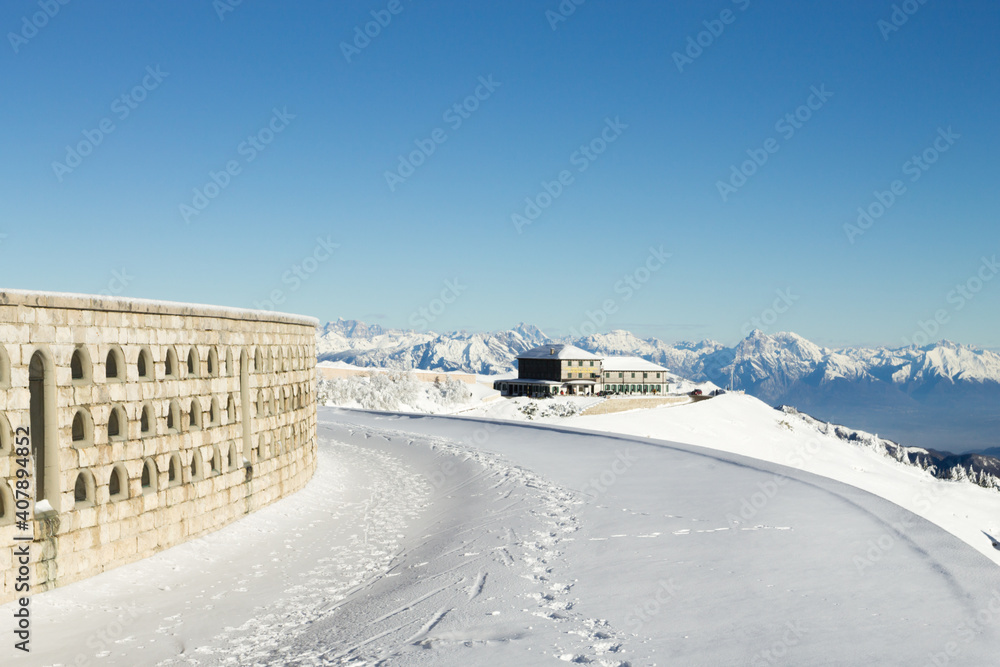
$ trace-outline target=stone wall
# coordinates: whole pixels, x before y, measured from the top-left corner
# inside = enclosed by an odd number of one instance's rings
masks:
[[[139,559],[218,528],[305,486],[316,466],[315,319],[267,312],[173,303],[32,292],[0,291],[0,541],[1,603],[24,595],[14,590],[20,567],[14,551],[25,543],[15,539],[34,533],[30,546],[30,593],[37,593]],[[18,471],[22,467],[29,469],[30,524],[17,526]],[[30,460],[20,455],[15,430],[30,428]]]

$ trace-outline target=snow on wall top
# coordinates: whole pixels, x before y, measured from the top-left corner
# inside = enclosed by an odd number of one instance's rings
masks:
[[[185,315],[254,321],[261,321],[296,324],[316,327],[320,324],[317,318],[294,314],[221,306],[99,295],[7,289],[1,289],[0,294],[0,306],[7,305],[41,308],[57,308],[86,309],[117,312]]]
[[[638,357],[632,356],[617,356],[613,357],[604,357],[602,366],[604,371],[613,371],[617,372],[626,371],[652,371],[669,372],[667,368]]]
[[[539,346],[525,351],[518,355],[516,359],[547,359],[600,360],[601,357],[570,344],[553,344]]]

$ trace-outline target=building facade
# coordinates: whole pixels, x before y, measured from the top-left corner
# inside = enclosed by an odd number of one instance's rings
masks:
[[[668,369],[638,357],[605,357],[602,364],[602,391],[607,395],[663,395],[669,392]]]
[[[297,316],[217,307],[77,295],[5,291],[0,294],[0,567],[4,574],[0,602],[13,599],[20,566],[13,554],[30,537],[30,591],[37,592],[75,581],[152,554],[221,527],[306,485],[316,467],[315,319]],[[20,524],[22,508],[29,505],[30,523]]]
[[[520,396],[543,397],[561,395],[663,395],[669,391],[668,370],[638,357],[601,357],[573,345],[561,344],[540,346],[526,351],[517,357],[518,367],[518,378],[496,380],[493,386],[505,396]]]

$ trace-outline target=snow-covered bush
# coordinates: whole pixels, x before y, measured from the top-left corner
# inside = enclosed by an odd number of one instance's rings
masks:
[[[443,383],[438,378],[434,384],[437,395],[431,394],[441,405],[446,407],[466,402],[471,398],[473,394],[464,383],[452,377],[448,377]]]
[[[319,381],[318,394],[320,401],[325,404],[342,405],[358,404],[364,409],[389,411],[398,409],[404,405],[410,405],[416,400],[420,389],[418,381],[409,372],[391,371],[389,372],[375,372],[368,376],[345,378]]]
[[[538,401],[533,400],[530,402],[519,406],[519,410],[530,420],[539,417],[543,418],[550,417],[570,417],[579,414],[582,410],[578,404],[570,402],[556,402],[548,403],[541,407]]]
[[[319,381],[317,393],[321,404],[341,406],[357,406],[365,409],[391,411],[405,409],[416,409],[429,403],[447,407],[467,402],[473,395],[464,383],[452,378],[432,383],[420,382],[411,372],[399,371],[373,371],[370,375]]]

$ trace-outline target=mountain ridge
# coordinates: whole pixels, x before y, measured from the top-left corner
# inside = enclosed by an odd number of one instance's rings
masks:
[[[664,366],[677,376],[696,381],[707,381],[756,396],[774,406],[790,405],[819,419],[846,422],[869,431],[882,431],[921,446],[963,452],[1000,445],[1000,418],[995,407],[1000,403],[1000,353],[945,340],[920,347],[824,347],[792,332],[766,333],[757,329],[732,347],[714,340],[666,342],[656,338],[642,338],[622,329],[580,337],[550,337],[537,327],[523,322],[510,329],[488,332],[423,332],[385,328],[342,318],[319,328],[317,343],[319,361],[343,361],[357,365],[404,369],[457,370],[480,374],[515,373],[515,356],[532,347],[552,342],[573,344],[595,354],[637,356]]]

